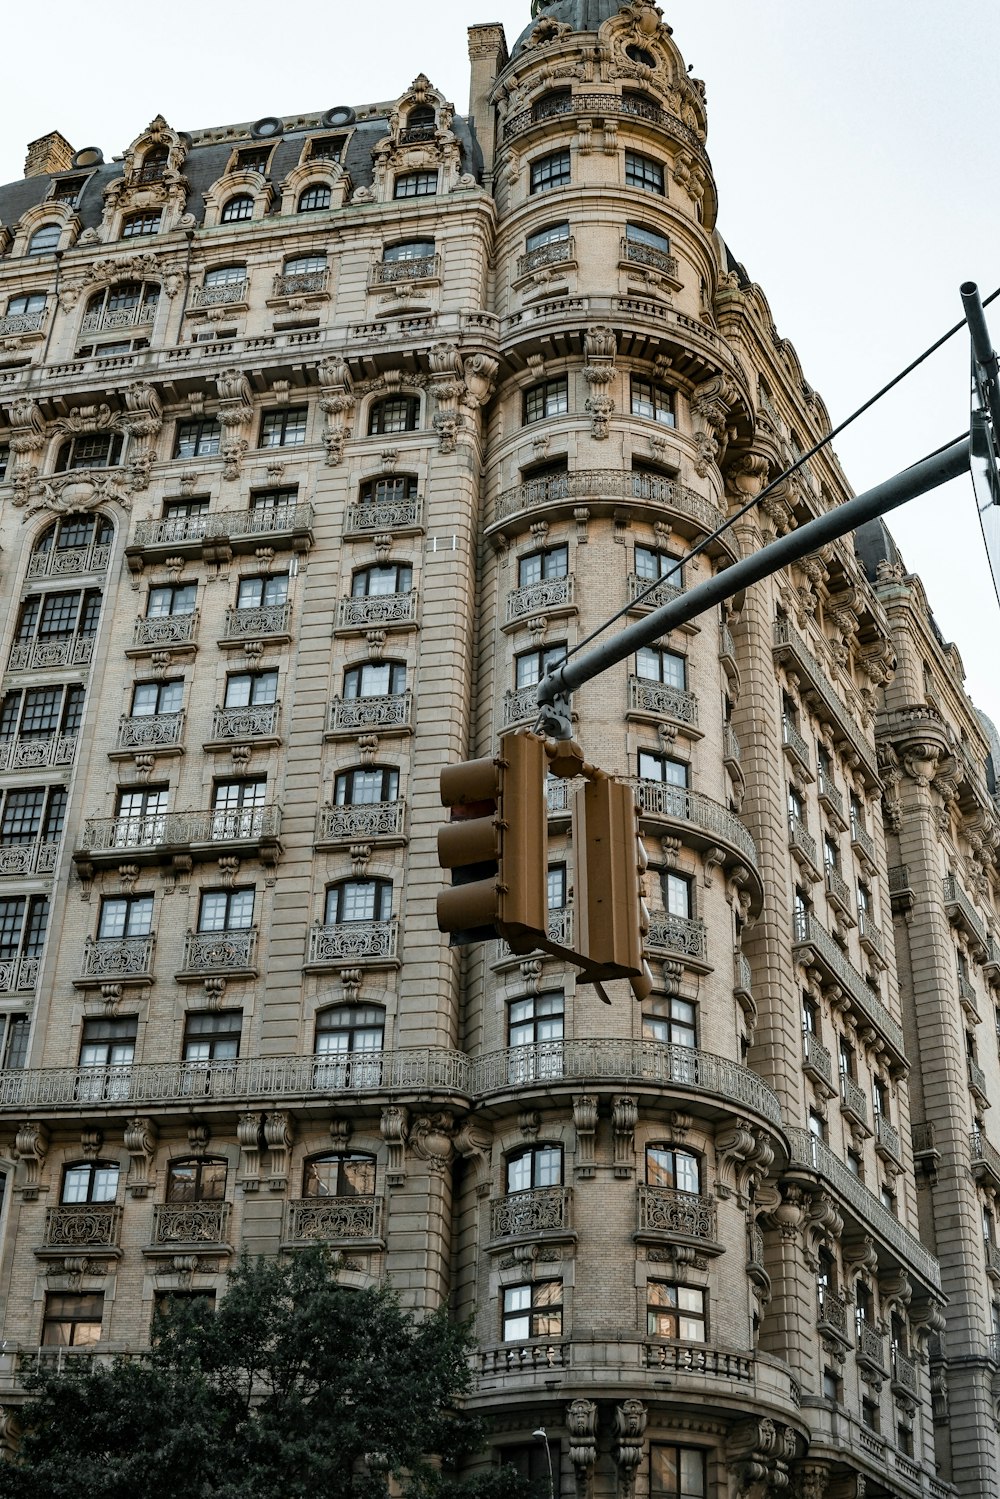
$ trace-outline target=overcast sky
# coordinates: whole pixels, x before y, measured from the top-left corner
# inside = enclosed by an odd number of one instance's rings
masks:
[[[737,256],[766,291],[780,333],[795,343],[806,373],[838,421],[961,317],[958,287],[966,278],[978,281],[985,295],[1000,285],[1000,148],[997,143],[1000,8],[993,0],[794,0],[667,0],[663,14],[694,73],[707,81],[711,155],[720,189],[720,227]],[[56,128],[77,148],[97,144],[109,158],[122,152],[158,111],[181,130],[394,98],[423,70],[463,111],[468,104],[467,25],[501,20],[511,44],[529,19],[529,0],[381,0],[373,7],[305,0],[286,11],[249,0],[237,6],[178,0],[167,10],[133,6],[125,22],[118,0],[89,0],[83,33],[77,0],[49,0],[42,10],[9,4],[3,20],[3,54],[26,65],[8,67],[0,100],[0,181],[21,177],[26,142]],[[967,479],[911,503],[891,523],[909,567],[923,575],[943,633],[959,645],[975,701],[1000,722],[999,618]],[[968,423],[968,342],[963,334],[836,444],[856,490],[875,484],[961,433]],[[1000,300],[988,316],[1000,346]]]

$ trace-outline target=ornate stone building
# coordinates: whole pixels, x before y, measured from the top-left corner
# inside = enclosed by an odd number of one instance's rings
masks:
[[[651,999],[638,1006],[622,983],[609,1010],[560,962],[490,944],[459,954],[436,932],[438,772],[534,717],[534,686],[547,664],[618,609],[635,615],[846,496],[846,480],[827,449],[716,538],[714,532],[829,429],[828,414],[718,230],[704,100],[658,11],[638,0],[535,0],[535,18],[509,54],[500,26],[470,29],[471,106],[462,118],[423,75],[396,101],[183,134],[158,117],[117,162],[52,135],[31,145],[24,180],[0,189],[0,528],[4,674],[0,690],[0,1139],[4,1176],[0,1385],[11,1441],[25,1353],[94,1358],[145,1345],[158,1297],[219,1294],[237,1252],[278,1254],[319,1239],[341,1252],[346,1285],[391,1277],[410,1304],[476,1318],[476,1401],[492,1418],[494,1453],[545,1477],[544,1426],[559,1492],[603,1499],[704,1499],[795,1490],[810,1499],[997,1493],[994,1197],[1000,1166],[983,1112],[1000,1083],[990,987],[997,982],[996,809],[988,742],[961,689],[961,670],[879,528],[861,552],[844,541],[664,640],[578,695],[579,735],[591,760],[634,781],[649,858]],[[572,940],[574,871],[566,784],[549,786],[551,930]]]

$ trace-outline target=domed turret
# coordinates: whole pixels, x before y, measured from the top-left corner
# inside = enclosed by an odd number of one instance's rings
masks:
[[[597,32],[602,24],[619,13],[625,0],[532,0],[532,21],[519,38],[512,51],[512,57],[516,57],[526,46],[540,20],[549,20],[561,26],[566,25],[574,32]]]

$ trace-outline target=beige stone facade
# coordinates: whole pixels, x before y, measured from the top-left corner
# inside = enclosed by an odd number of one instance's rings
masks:
[[[470,29],[471,114],[461,118],[423,75],[394,102],[183,134],[156,119],[117,164],[51,136],[31,144],[24,181],[0,190],[0,507],[5,669],[0,710],[0,1004],[3,1015],[3,1402],[16,1407],[25,1351],[60,1360],[144,1346],[158,1296],[220,1293],[233,1258],[324,1241],[341,1253],[348,1286],[390,1277],[417,1310],[447,1301],[477,1329],[477,1404],[492,1417],[494,1451],[543,1476],[545,1427],[561,1493],[646,1499],[799,1492],[808,1499],[996,1493],[994,1400],[1000,1238],[984,1242],[1000,1174],[984,1111],[997,1091],[996,803],[988,741],[962,691],[960,662],[935,634],[920,587],[885,545],[840,543],[679,631],[576,695],[578,734],[591,760],[635,782],[647,852],[653,997],[640,1007],[619,983],[610,1010],[562,963],[490,943],[460,954],[437,932],[439,771],[535,720],[534,685],[546,662],[619,610],[631,618],[848,495],[836,458],[825,449],[713,541],[705,540],[829,430],[828,415],[718,231],[704,98],[653,8],[607,0],[537,0],[535,20],[510,54],[499,26]],[[567,787],[549,785],[550,923],[569,942],[575,917]]]

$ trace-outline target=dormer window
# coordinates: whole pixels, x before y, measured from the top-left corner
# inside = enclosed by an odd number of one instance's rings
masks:
[[[158,210],[144,211],[128,215],[123,221],[121,233],[121,239],[150,236],[160,232],[162,220],[162,213]]]
[[[50,201],[54,202],[65,203],[71,206],[75,206],[84,187],[87,179],[83,177],[73,177],[59,180],[54,184]]]
[[[311,142],[309,150],[309,160],[322,160],[337,163],[342,161],[347,139],[339,136],[319,138]]]
[[[251,147],[237,153],[232,169],[236,172],[254,172],[265,175],[270,161],[271,152],[269,148],[261,147]]]
[[[27,248],[27,255],[34,256],[53,252],[58,249],[63,227],[60,223],[50,223],[40,226],[30,237]]]
[[[300,194],[296,211],[300,213],[324,210],[330,208],[332,195],[330,186],[326,184],[311,184]]]
[[[139,183],[149,183],[162,181],[169,161],[169,149],[164,146],[158,146],[150,149],[145,155],[140,166],[133,177],[133,181]]]
[[[436,112],[432,106],[426,105],[413,108],[409,113],[403,137],[404,141],[417,141],[433,139],[436,132]]]
[[[221,216],[221,223],[241,222],[253,219],[254,199],[250,194],[239,194],[229,199],[223,208]]]

